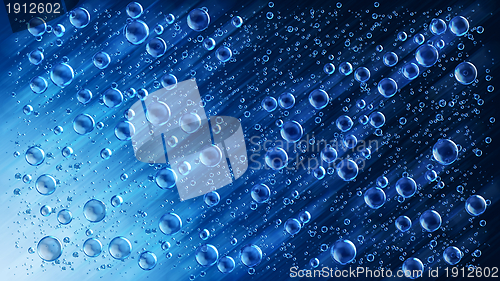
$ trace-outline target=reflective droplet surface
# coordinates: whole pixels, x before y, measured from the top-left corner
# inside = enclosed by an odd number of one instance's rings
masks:
[[[94,238],[90,238],[86,240],[83,245],[83,250],[86,256],[91,257],[96,257],[100,255],[102,251],[102,244],[98,239]]]
[[[39,65],[44,59],[44,53],[37,49],[29,53],[29,55],[28,55],[30,63],[31,63],[34,65]]]
[[[161,78],[161,82],[162,86],[168,90],[170,90],[176,87],[177,83],[177,77],[172,74],[166,74]]]
[[[457,247],[453,246],[448,246],[443,252],[443,258],[447,264],[452,265],[459,263],[463,255],[463,253]]]
[[[418,63],[422,66],[426,67],[430,67],[434,65],[437,62],[439,54],[436,48],[432,46],[425,44],[427,45],[423,45],[417,49],[417,53],[416,51],[415,57]]]
[[[50,262],[55,260],[59,258],[62,254],[62,245],[60,241],[56,238],[52,236],[46,236],[39,241],[37,247],[37,252],[39,256],[42,260]]]
[[[131,122],[127,121],[120,121],[116,126],[114,130],[115,135],[119,140],[123,141],[127,141],[131,139],[131,138],[135,133],[135,128]]]
[[[210,145],[206,147],[200,152],[200,158],[199,158],[202,164],[208,167],[214,167],[218,165],[222,159],[222,153],[219,147],[215,145]]]
[[[449,23],[449,28],[452,33],[457,36],[461,36],[465,35],[468,32],[469,28],[469,23],[468,21],[465,17],[461,16],[457,16],[453,18],[452,18]]]
[[[201,119],[198,114],[194,113],[188,113],[181,116],[179,122],[180,128],[185,132],[189,134],[196,132],[201,126]]]
[[[282,138],[288,142],[293,142],[291,143],[297,142],[301,138],[303,134],[303,130],[301,125],[298,122],[294,121],[286,121],[282,126],[280,132]]]
[[[39,176],[38,178],[35,185],[37,191],[42,195],[48,195],[53,194],[57,186],[55,178],[50,175],[46,174]]]
[[[44,93],[48,86],[48,84],[47,80],[42,77],[38,76],[36,77],[34,77],[30,82],[30,87],[33,92],[37,94],[39,94]]]
[[[73,127],[76,133],[80,135],[84,135],[90,133],[94,128],[95,124],[94,120],[90,115],[86,114],[80,114],[74,119],[73,123]]]
[[[378,92],[383,96],[386,98],[389,98],[395,95],[398,89],[398,85],[397,85],[396,81],[391,78],[384,78],[379,81],[379,82],[377,86]]]
[[[454,75],[457,81],[462,84],[464,85],[468,85],[472,83],[476,80],[477,76],[477,70],[475,66],[472,63],[468,62],[462,62],[455,68]]]
[[[417,258],[412,258],[405,260],[402,266],[402,270],[405,277],[412,279],[415,279],[421,276],[422,276],[423,270],[424,270],[424,266],[422,262]]]
[[[378,128],[382,127],[385,123],[385,117],[381,112],[377,111],[372,113],[371,113],[369,117],[370,121],[369,121],[371,126],[375,127],[373,128]]]
[[[189,12],[187,19],[187,23],[188,25],[192,30],[200,32],[206,29],[210,23],[210,18],[209,14],[205,11],[201,9],[197,8],[195,8]]]
[[[338,176],[345,181],[351,181],[355,179],[358,174],[358,168],[357,164],[353,161],[349,159],[344,159],[337,164],[336,168]]]
[[[132,250],[132,246],[129,240],[124,237],[120,236],[116,237],[110,242],[108,247],[110,255],[114,258],[118,260],[123,260],[125,259],[131,254]]]
[[[73,217],[71,212],[67,209],[62,209],[62,210],[58,212],[57,218],[59,223],[63,225],[67,225],[68,224],[72,221]]]
[[[340,73],[346,76],[350,75],[353,71],[353,68],[351,63],[349,62],[342,62],[338,67]]]
[[[251,196],[254,201],[258,203],[263,203],[268,201],[270,197],[271,192],[268,186],[264,184],[256,184],[258,185],[254,185],[251,190]]]
[[[155,177],[155,181],[158,186],[163,189],[169,189],[174,187],[177,179],[177,177],[175,173],[172,169],[168,168],[163,168],[157,172]]]
[[[402,70],[404,77],[410,80],[412,80],[418,77],[419,73],[419,69],[417,65],[414,63],[408,63],[403,66]]]
[[[70,23],[77,28],[83,28],[87,26],[90,22],[90,15],[88,11],[84,8],[79,7],[69,12],[69,15]]]
[[[391,67],[397,64],[398,62],[398,57],[396,53],[392,52],[387,52],[383,57],[383,61],[386,66]]]
[[[43,205],[40,210],[40,214],[45,217],[49,216],[52,212],[52,208],[51,207],[47,205]]]
[[[253,267],[259,264],[262,260],[262,250],[256,245],[250,244],[243,247],[240,252],[240,259],[243,264],[248,267]]]
[[[132,20],[132,21],[128,23],[125,27],[125,36],[128,42],[129,42],[134,45],[138,45],[144,42],[147,38],[149,34],[149,29],[148,25],[144,22],[140,20]]]
[[[204,200],[205,204],[209,206],[210,207],[216,206],[220,201],[220,196],[216,191],[212,191],[207,193],[204,195]]]
[[[282,148],[278,147],[273,147],[275,148],[270,148],[266,153],[265,160],[266,164],[272,169],[274,170],[278,170],[282,169],[287,165],[288,161],[288,156],[286,152]]]
[[[98,222],[104,219],[106,215],[106,209],[105,204],[101,201],[94,199],[89,200],[85,203],[83,210],[85,218],[91,222]]]
[[[106,106],[110,108],[117,107],[121,104],[123,100],[123,96],[121,92],[117,89],[113,88],[108,88],[103,94],[103,101]]]
[[[182,227],[182,221],[180,217],[177,214],[173,213],[166,213],[160,218],[159,225],[161,232],[167,235],[173,235],[180,231]]]
[[[331,163],[335,160],[337,159],[337,152],[333,147],[329,146],[328,146],[324,148],[321,153],[321,159],[327,163]]]
[[[33,166],[37,166],[43,163],[43,162],[45,158],[45,153],[41,148],[34,146],[32,146],[26,151],[25,158],[28,164],[32,165]]]
[[[411,228],[412,224],[412,222],[410,218],[406,216],[399,216],[396,220],[395,222],[397,229],[401,231],[401,232],[405,232],[409,230]]]
[[[377,209],[383,206],[386,200],[386,196],[384,191],[381,189],[376,187],[372,187],[365,192],[364,198],[365,202],[369,207],[373,209]]]
[[[225,46],[222,46],[218,48],[216,52],[216,56],[220,62],[226,62],[230,60],[232,56],[232,52],[231,49]]]
[[[235,267],[235,262],[233,258],[228,256],[223,256],[225,257],[220,258],[217,264],[217,266],[218,270],[222,273],[229,273],[233,271]]]
[[[93,58],[93,64],[99,69],[105,69],[110,64],[111,60],[110,55],[105,52],[101,51],[101,52],[96,53]]]
[[[398,194],[405,198],[409,198],[413,196],[416,193],[417,187],[416,183],[412,178],[408,177],[404,177],[400,179],[399,179],[396,184],[396,190]]]
[[[357,68],[354,74],[355,80],[361,83],[364,83],[368,81],[371,75],[369,70],[365,67],[361,67]]]
[[[471,195],[467,200],[465,204],[465,208],[467,212],[468,213],[473,216],[478,216],[484,213],[486,209],[486,202],[484,198],[482,196],[478,195]]]
[[[155,254],[149,251],[145,251],[147,252],[142,252],[139,256],[138,261],[139,267],[144,270],[151,270],[156,266],[157,262],[157,258]]]
[[[293,235],[297,234],[301,229],[301,224],[298,220],[294,218],[291,218],[287,220],[284,225],[285,230],[288,234]]]
[[[203,41],[203,46],[206,50],[210,51],[214,49],[216,45],[216,41],[213,38],[209,37],[207,38]]]
[[[347,132],[348,131],[352,128],[353,124],[353,123],[352,119],[348,116],[347,115],[343,115],[339,117],[338,117],[336,121],[336,124],[337,128],[343,132]]]
[[[332,245],[330,253],[333,260],[342,265],[348,264],[354,260],[356,256],[356,248],[354,244],[349,240],[345,239],[346,240],[338,240]]]
[[[80,103],[85,104],[89,103],[91,100],[93,96],[93,95],[91,91],[87,89],[82,89],[77,92],[77,98]]]
[[[423,229],[429,232],[433,232],[437,230],[438,230],[441,225],[442,221],[441,217],[439,213],[433,210],[426,210],[420,217],[420,223]]]
[[[152,39],[151,39],[148,43],[146,47],[147,52],[154,58],[158,58],[164,55],[166,51],[167,47],[166,43],[165,42],[162,38],[157,37]]]
[[[448,139],[439,139],[435,145],[433,147],[433,151],[432,149],[434,159],[443,165],[449,165],[453,163],[458,157],[458,149],[455,143],[452,141]]]
[[[134,19],[139,17],[142,15],[143,11],[143,7],[139,3],[135,2],[132,2],[128,4],[126,8],[126,12],[128,16]]]
[[[123,198],[119,195],[114,195],[111,199],[111,205],[114,207],[119,207],[123,202]]]
[[[314,89],[309,95],[309,103],[316,109],[321,109],[327,106],[327,105],[329,101],[329,97],[326,91],[319,89]]]
[[[446,31],[447,27],[445,21],[441,19],[432,19],[431,24],[430,22],[429,28],[432,34],[436,35],[440,35],[444,33]]]
[[[151,101],[147,106],[146,118],[151,124],[160,126],[166,124],[170,118],[171,114],[170,107],[166,104],[164,102],[158,101]]]
[[[34,36],[39,36],[43,35],[46,31],[47,27],[47,25],[43,19],[38,17],[33,17],[28,23],[28,31]]]
[[[66,63],[61,63],[54,65],[50,72],[50,77],[53,83],[58,86],[62,88],[63,88],[69,85],[72,81],[74,77],[74,72],[72,67]]]
[[[292,108],[295,104],[295,98],[293,94],[289,93],[284,93],[279,96],[279,105],[284,109],[288,109]]]
[[[199,265],[204,266],[211,266],[215,264],[216,263],[219,256],[218,251],[216,247],[210,244],[203,244],[196,249],[195,254],[195,258]]]

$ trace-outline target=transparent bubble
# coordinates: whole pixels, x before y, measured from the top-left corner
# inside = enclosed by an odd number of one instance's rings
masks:
[[[346,148],[350,149],[354,148],[357,144],[357,139],[354,135],[350,134],[349,135],[345,135],[343,139],[343,143]]]
[[[159,227],[162,233],[166,234],[167,235],[173,235],[180,231],[182,227],[182,221],[180,217],[177,214],[173,213],[166,213],[160,218],[159,223]]]
[[[39,256],[42,260],[50,262],[58,259],[62,254],[62,243],[56,238],[52,236],[46,236],[39,241],[37,247],[37,252]]]
[[[420,217],[420,223],[423,229],[429,232],[433,232],[437,230],[441,225],[442,221],[441,217],[439,213],[433,210],[426,210]]]
[[[273,97],[268,97],[270,96],[266,97],[262,100],[261,105],[265,111],[270,112],[274,111],[277,107],[277,102],[275,98]]]
[[[405,277],[412,279],[415,279],[421,276],[424,270],[424,266],[422,262],[417,258],[412,258],[405,260],[402,266],[403,273]]]
[[[188,175],[191,170],[191,166],[189,162],[185,161],[184,161],[178,166],[178,170],[181,175]]]
[[[138,45],[142,43],[146,40],[149,35],[149,29],[148,25],[144,22],[140,20],[131,20],[125,27],[124,33],[127,40],[129,42],[134,45]]]
[[[412,222],[410,218],[406,216],[399,216],[395,221],[396,226],[399,231],[404,232],[408,231],[411,227],[412,226]]]
[[[301,229],[301,224],[298,220],[294,218],[290,218],[285,222],[284,227],[287,233],[291,235],[294,235],[298,233]]]
[[[428,45],[423,45],[418,48],[416,52],[415,57],[418,63],[422,66],[426,67],[430,67],[432,66],[437,62],[439,54],[436,48],[432,46]]]
[[[319,110],[319,109],[325,108],[329,101],[329,97],[327,92],[323,90],[319,89],[314,89],[309,95],[309,102],[314,108]]]
[[[52,194],[55,190],[57,185],[55,178],[50,175],[46,174],[39,176],[35,184],[36,190],[42,195],[48,195]]]
[[[397,64],[398,62],[398,57],[396,53],[392,52],[387,52],[389,53],[384,54],[383,58],[383,62],[386,66],[391,67]]]
[[[457,16],[453,18],[452,18],[450,22],[449,23],[449,28],[452,33],[457,36],[462,36],[466,34],[468,32],[469,28],[469,23],[467,19],[465,17],[461,16]]]
[[[266,164],[272,169],[275,170],[280,170],[284,168],[287,164],[288,160],[288,156],[286,152],[282,148],[278,147],[275,147],[270,149],[266,152],[265,159]]]
[[[33,107],[30,105],[25,105],[23,108],[23,113],[27,115],[30,115],[33,111]]]
[[[43,205],[40,210],[40,214],[45,217],[49,216],[52,212],[52,208],[51,207],[47,205]]]
[[[288,122],[284,122],[281,128],[280,133],[283,139],[287,141],[288,142],[297,142],[301,138],[303,134],[303,130],[301,125],[298,122],[294,121],[286,121]]]
[[[66,63],[59,63],[54,65],[50,72],[50,77],[53,83],[58,86],[62,88],[63,88],[69,85],[72,81],[74,77],[74,72],[72,67]]]
[[[135,2],[132,2],[128,4],[126,8],[126,12],[128,16],[134,19],[139,17],[141,16],[143,12],[143,8],[139,3]]]
[[[123,102],[123,97],[122,93],[118,89],[112,88],[108,88],[103,94],[103,101],[106,106],[110,108],[117,107]]]
[[[102,159],[106,159],[105,160],[110,158],[112,154],[112,152],[109,148],[105,148],[101,150],[100,155]]]
[[[381,112],[377,111],[372,113],[371,113],[369,117],[370,121],[369,121],[371,126],[375,127],[373,128],[378,128],[382,127],[385,123],[385,117]]]
[[[468,85],[474,82],[477,77],[477,70],[475,66],[472,63],[468,62],[462,62],[455,68],[454,75],[457,81],[462,84],[464,85]]]
[[[262,250],[256,245],[250,244],[243,247],[240,252],[240,259],[243,264],[248,267],[254,267],[259,264],[262,260]]]
[[[325,169],[321,166],[316,167],[318,168],[313,169],[313,175],[316,179],[320,180],[324,178],[326,174],[326,173]]]
[[[424,35],[419,33],[420,34],[417,34],[415,35],[413,41],[414,39],[414,42],[420,45],[424,43],[425,41],[425,39]]]
[[[358,174],[358,168],[357,164],[353,161],[349,159],[344,159],[337,164],[336,168],[338,176],[344,180],[345,181],[351,181],[355,179]]]
[[[110,255],[114,258],[118,260],[123,260],[125,259],[131,254],[132,250],[132,246],[129,240],[124,237],[120,236],[116,237],[110,242],[108,247]]]
[[[399,179],[396,184],[396,190],[398,194],[405,198],[409,198],[413,196],[416,193],[417,187],[416,183],[412,178],[408,177],[404,177],[400,179]]]
[[[349,62],[342,62],[338,67],[340,73],[346,76],[350,75],[353,71],[353,67],[351,63]]]
[[[200,32],[206,29],[210,23],[210,17],[208,13],[208,12],[199,8],[195,8],[189,12],[187,19],[187,23],[188,25],[192,30]]]
[[[93,64],[99,69],[104,69],[110,65],[111,59],[109,55],[105,52],[101,51],[101,52],[96,53],[93,58]]]
[[[201,119],[198,114],[194,113],[187,113],[180,117],[179,124],[181,129],[185,132],[190,134],[196,132],[201,126]]]
[[[87,201],[85,205],[84,206],[83,211],[85,218],[91,222],[97,222],[101,221],[105,218],[106,214],[106,208],[105,204],[101,201],[94,199],[90,199],[92,200]]]
[[[44,53],[37,49],[32,51],[28,55],[30,63],[34,65],[38,65],[42,63],[44,59]]]
[[[222,46],[217,49],[216,54],[217,59],[222,62],[226,62],[231,59],[232,55],[232,53],[231,49],[225,46]]]
[[[256,184],[258,185],[254,185],[251,190],[251,196],[254,201],[258,203],[263,203],[268,201],[270,197],[271,193],[271,192],[268,186],[264,184]]]
[[[206,204],[210,207],[216,206],[220,201],[220,196],[216,191],[212,191],[207,193],[204,195],[204,200],[205,204]]]
[[[453,163],[458,157],[458,149],[455,143],[452,141],[448,139],[439,139],[435,145],[433,147],[433,156],[436,161],[443,165],[449,165]]]
[[[407,37],[407,36],[406,32],[402,31],[400,32],[399,32],[397,36],[398,40],[403,42],[406,41]]]
[[[38,76],[36,77],[34,77],[30,82],[30,87],[33,92],[37,94],[39,94],[44,93],[48,86],[48,83],[46,79],[42,77]]]
[[[376,187],[371,187],[373,188],[370,188],[365,192],[364,197],[365,202],[369,207],[373,209],[377,209],[381,207],[385,204],[386,198],[385,192],[381,189]]]
[[[204,230],[201,230],[199,234],[200,238],[200,239],[205,240],[207,240],[209,238],[210,234],[210,232],[206,229],[202,229]]]
[[[26,151],[25,158],[28,164],[32,165],[33,166],[37,166],[41,164],[42,164],[45,159],[45,153],[41,148],[34,146],[32,146]]]
[[[410,80],[412,80],[416,78],[419,74],[419,70],[418,66],[414,63],[406,63],[402,68],[402,70],[404,77]]]
[[[65,29],[64,25],[60,24],[57,24],[53,29],[53,33],[58,37],[62,37],[65,33],[66,29]]]
[[[202,266],[210,266],[214,265],[217,261],[219,256],[218,251],[216,247],[210,244],[203,244],[196,249],[195,254],[195,258],[198,263]]]
[[[135,133],[135,128],[131,122],[127,121],[120,121],[116,126],[114,131],[115,135],[119,140],[124,141],[130,140],[131,138]]]
[[[157,37],[152,39],[151,39],[148,43],[146,47],[147,52],[153,57],[156,58],[163,56],[166,52],[167,46],[165,42],[162,38]]]
[[[84,8],[79,7],[69,12],[69,15],[70,23],[77,28],[83,28],[87,26],[90,22],[90,15],[88,11]]]
[[[68,146],[62,149],[61,153],[63,157],[68,158],[72,155],[73,155],[74,152],[72,148]]]
[[[177,77],[172,74],[164,74],[166,75],[162,76],[161,81],[162,86],[168,90],[170,90],[176,87],[177,83]]]
[[[429,28],[432,34],[436,35],[440,35],[444,33],[446,31],[447,27],[445,21],[441,19],[435,19],[432,19],[431,24],[430,22]]]
[[[123,203],[123,199],[122,197],[118,195],[114,195],[111,199],[111,205],[114,207],[118,207]]]
[[[63,225],[67,225],[68,224],[72,221],[73,217],[71,212],[67,209],[62,209],[62,210],[58,212],[57,218],[59,223]]]
[[[389,98],[395,95],[398,89],[398,85],[397,85],[396,81],[391,78],[384,78],[379,81],[379,82],[377,86],[378,92],[383,96],[386,98]]]
[[[168,168],[164,168],[160,170],[159,170],[156,175],[155,177],[155,181],[158,186],[163,189],[169,189],[174,187],[177,179],[177,177],[175,173],[172,169]]]
[[[86,240],[83,245],[83,250],[86,256],[91,257],[96,257],[100,255],[102,251],[102,244],[98,239],[94,238],[90,238]]]
[[[216,45],[216,41],[212,38],[211,37],[207,37],[203,42],[203,46],[206,50],[210,51],[214,49]]]
[[[356,248],[354,244],[349,240],[345,239],[344,240],[340,239],[342,240],[338,240],[332,245],[330,253],[333,260],[342,265],[348,264],[354,260],[356,256]]]
[[[222,153],[219,147],[215,145],[210,145],[206,147],[200,152],[200,159],[201,163],[208,167],[214,167],[219,164],[222,159]]]
[[[222,273],[229,273],[233,271],[235,267],[235,262],[233,258],[228,256],[223,256],[225,257],[220,258],[218,262],[217,261],[217,266],[218,270]]]
[[[473,216],[478,216],[484,213],[486,209],[486,202],[484,198],[482,196],[478,195],[471,195],[467,200],[465,206],[466,212]]]
[[[361,83],[364,83],[368,81],[371,75],[369,70],[365,67],[361,67],[357,68],[354,74],[355,80]]]
[[[80,114],[74,119],[73,123],[73,127],[76,133],[82,135],[84,135],[90,133],[94,128],[95,124],[94,120],[90,115],[86,114]]]
[[[311,215],[308,211],[304,210],[299,213],[299,218],[301,222],[305,224],[306,223],[308,223],[311,219]]]
[[[326,74],[330,75],[334,73],[335,72],[335,68],[334,64],[330,63],[329,63],[325,64],[325,65],[323,69]]]
[[[239,16],[236,16],[231,19],[231,21],[232,25],[237,28],[241,27],[243,23],[243,19]]]
[[[295,104],[295,98],[293,94],[289,93],[284,93],[279,96],[279,105],[284,109],[288,109],[292,108]]]
[[[327,163],[331,163],[335,160],[337,159],[337,152],[333,147],[329,146],[328,146],[324,148],[321,153],[321,159]]]
[[[463,257],[463,253],[460,250],[460,249],[454,246],[448,246],[443,252],[443,258],[447,264],[448,263],[450,265],[454,265],[460,262],[461,258]]]
[[[347,132],[348,131],[352,128],[353,124],[353,123],[352,119],[348,116],[347,115],[343,115],[339,117],[338,117],[336,121],[336,124],[337,128],[343,132]]]
[[[144,270],[151,270],[156,266],[157,262],[157,258],[155,254],[149,251],[147,251],[140,254],[138,260],[139,267]]]
[[[146,118],[151,124],[160,126],[166,124],[171,116],[171,112],[169,106],[163,102],[159,101],[151,101],[147,106]]]
[[[80,103],[85,104],[89,103],[91,100],[93,96],[93,95],[91,91],[87,89],[82,89],[77,92],[77,98]]]
[[[40,36],[44,34],[45,33],[47,29],[47,25],[45,21],[41,18],[37,17],[33,18],[28,22],[28,31],[34,36]]]

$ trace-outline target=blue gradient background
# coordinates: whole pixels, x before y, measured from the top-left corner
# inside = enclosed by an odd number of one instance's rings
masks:
[[[2,139],[0,215],[1,239],[0,272],[2,280],[64,280],[70,278],[81,280],[190,280],[285,279],[291,266],[310,270],[309,260],[318,257],[321,266],[348,268],[334,263],[329,250],[321,251],[321,244],[329,246],[339,238],[352,240],[357,248],[357,257],[350,267],[389,268],[395,272],[408,257],[418,257],[427,268],[445,267],[441,252],[449,245],[458,246],[465,254],[458,266],[498,266],[498,217],[495,213],[499,195],[496,142],[500,135],[496,123],[489,123],[490,116],[498,119],[496,90],[490,93],[485,89],[496,82],[498,51],[498,3],[494,1],[417,1],[402,5],[381,1],[377,9],[372,2],[343,2],[339,9],[334,2],[310,1],[277,1],[271,9],[267,2],[193,1],[140,1],[146,12],[139,18],[149,25],[152,39],[154,26],[170,12],[176,16],[175,25],[166,26],[162,37],[168,44],[167,54],[155,60],[146,53],[145,44],[133,46],[124,39],[123,28],[126,23],[125,3],[91,0],[78,3],[91,13],[91,23],[86,28],[76,30],[65,15],[48,24],[62,23],[67,29],[59,48],[54,34],[45,34],[39,43],[26,31],[8,35],[0,48],[0,84],[3,100],[0,104]],[[246,136],[250,168],[243,177],[219,191],[221,203],[209,209],[201,197],[181,203],[175,189],[162,191],[152,180],[160,167],[137,162],[130,143],[119,141],[114,135],[114,126],[124,118],[123,113],[137,100],[128,98],[119,108],[110,109],[99,103],[99,95],[115,81],[122,92],[131,87],[154,91],[154,85],[166,73],[172,73],[181,81],[195,76],[209,116],[226,115],[240,118]],[[379,142],[354,182],[345,183],[333,172],[320,181],[314,178],[310,170],[297,167],[297,158],[320,159],[317,146],[305,144],[311,139],[338,142],[342,136],[334,121],[343,113],[352,117],[355,125],[351,131],[359,140]],[[444,18],[461,14],[469,19],[471,29],[481,25],[486,29],[481,35],[471,30],[472,39],[454,37],[448,31],[443,37],[447,45],[440,53],[440,61],[409,84],[398,71],[405,62],[413,62],[417,46],[411,37],[405,42],[396,41],[397,32],[404,31],[410,36],[423,32],[428,40],[436,40],[424,26],[435,17]],[[264,167],[264,150],[250,138],[257,137],[269,147],[283,143],[275,121],[297,120],[304,128],[305,151],[288,147],[289,162],[287,169],[277,172]],[[231,274],[221,274],[215,266],[203,268],[197,264],[193,252],[202,242],[217,246],[219,256],[230,255],[236,260],[236,268]],[[63,243],[63,254],[57,262],[45,263],[35,254],[27,253],[46,235],[70,239],[70,243]],[[352,75],[345,77],[336,72],[328,77],[323,71],[324,64],[331,62],[337,67],[342,61],[350,61],[354,67],[367,66],[372,73],[367,88],[362,90]],[[462,147],[458,161],[444,168],[432,159],[432,146],[441,137],[451,138]],[[375,185],[375,179],[384,173],[391,183],[385,189],[388,200],[381,209],[371,210],[357,193]],[[69,86],[61,90],[51,82],[48,74],[52,65],[61,61],[65,55],[75,71],[75,78]],[[287,90],[296,96],[296,105],[286,112],[280,108],[270,114],[259,105],[264,96],[277,97]],[[207,51],[195,39],[201,34],[233,49],[233,59],[226,64],[217,62],[214,51]],[[186,23],[187,12],[196,7],[207,7],[211,18],[210,27],[201,33],[190,30]],[[478,82],[468,86],[458,84],[452,74],[456,65],[464,59],[473,62],[478,71]],[[124,236],[132,242],[133,254],[124,261],[115,260],[107,253],[107,245],[115,236]],[[158,220],[164,213],[172,211],[180,215],[184,224],[181,232],[169,237],[158,231]],[[106,126],[85,136],[76,135],[71,122],[80,113],[87,113]],[[416,195],[400,204],[394,185],[404,172],[413,177],[420,188]],[[107,216],[101,223],[89,223],[83,215],[83,205],[91,198],[102,200],[107,206]],[[265,255],[253,272],[240,262],[238,252],[245,244],[257,244]],[[422,231],[417,219],[421,213],[433,207],[443,218],[442,228],[431,234]],[[471,194],[478,194],[491,201],[484,215],[472,219],[464,209],[465,201]],[[311,212],[312,219],[294,238],[284,232],[283,223],[290,218],[296,218],[302,209]],[[257,183],[266,183],[272,191],[271,201],[252,210],[249,189]],[[46,172],[60,181],[54,194],[42,197],[34,188],[35,179]],[[96,258],[87,258],[81,250],[89,228],[103,244],[103,254]],[[45,152],[54,154],[36,168],[25,163],[24,154],[31,145],[40,145]],[[379,110],[387,117],[380,137],[373,127],[358,123],[359,116]],[[387,100],[377,93],[376,84],[383,77],[394,77],[402,90]],[[308,92],[318,88],[326,89],[331,99],[329,105],[318,112],[307,102]],[[68,208],[75,218],[68,226],[58,225],[56,213],[43,218],[38,210],[46,204],[58,210]],[[155,252],[159,264],[151,271],[144,271],[137,264],[138,254],[146,250]],[[38,95],[29,90],[29,81],[37,74],[47,79],[50,85],[45,93]],[[101,72],[92,63],[92,56],[99,51],[108,52],[112,59],[110,66]],[[427,164],[432,164],[446,186],[440,190],[424,178]],[[403,235],[395,229],[394,218],[405,214],[414,221],[411,230]],[[29,64],[27,54],[41,45],[46,59],[39,67]],[[386,51],[395,51],[401,59],[397,66],[390,68],[383,65],[381,58]],[[88,105],[80,105],[75,96],[80,88],[89,88],[95,95]],[[114,209],[109,202],[112,196],[118,194],[124,198],[124,204]],[[69,144],[75,151],[74,157],[64,159],[59,151]],[[244,18],[244,25],[237,29],[229,21],[236,14]],[[16,173],[32,175],[33,179],[28,185],[15,178]],[[106,147],[114,151],[110,159],[102,160],[99,152]],[[457,101],[454,107],[438,107],[440,99]],[[355,104],[361,97],[371,106],[360,111]],[[199,231],[206,228],[212,235],[204,242],[199,237]],[[22,108],[27,104],[33,105],[34,113],[24,116]],[[339,157],[357,157],[357,152],[339,152]],[[172,246],[167,252],[161,249],[161,241],[169,241]],[[472,96],[478,93],[485,103],[481,107]],[[59,125],[65,129],[58,137],[52,129]],[[477,248],[483,252],[479,259],[471,255]],[[271,58],[265,63],[262,58],[269,49]],[[467,46],[462,52],[456,48],[460,41]],[[409,120],[404,126],[397,122],[402,116]],[[350,48],[343,44],[351,31]],[[439,243],[434,249],[428,245],[433,238]],[[481,148],[482,156],[475,156],[473,148]],[[129,174],[126,182],[119,179],[122,172]],[[268,11],[275,13],[272,20],[265,19]],[[437,113],[444,115],[444,121],[435,121]],[[380,44],[385,50],[379,54],[374,48]],[[366,261],[367,254],[376,256],[373,262]],[[465,186],[462,195],[456,189],[458,185]],[[487,68],[493,79],[486,82]],[[21,196],[14,195],[15,188],[21,189]],[[490,145],[484,141],[489,135],[493,140]],[[487,223],[485,227],[478,226],[483,218]],[[373,13],[386,16],[372,19]],[[287,32],[288,25],[298,30]],[[377,21],[381,26],[370,30]]]

